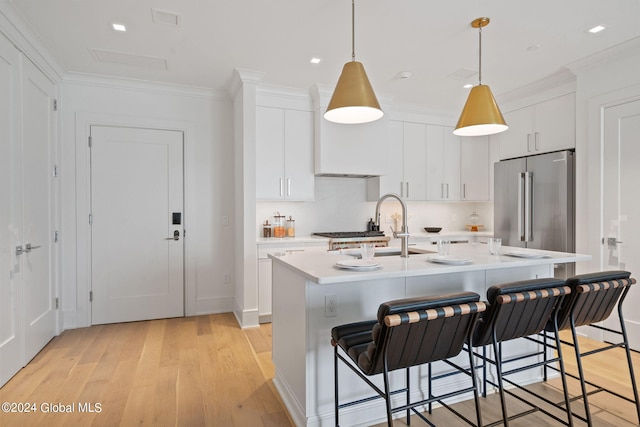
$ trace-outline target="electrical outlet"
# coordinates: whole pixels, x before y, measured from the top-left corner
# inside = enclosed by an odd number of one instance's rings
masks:
[[[457,216],[456,214],[452,214],[451,219],[452,222],[456,222],[457,220]]]
[[[230,273],[228,272],[227,271],[224,275],[224,283],[230,283]]]
[[[333,317],[337,315],[337,295],[326,295],[325,298],[325,317]]]

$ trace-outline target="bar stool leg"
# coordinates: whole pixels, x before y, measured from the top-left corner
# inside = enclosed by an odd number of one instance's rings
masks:
[[[473,389],[476,413],[477,421],[477,427],[483,427],[482,420],[481,411],[479,399],[478,387],[475,370],[473,355],[473,349],[471,345],[471,340],[472,334],[469,335],[467,348],[469,357],[470,369],[472,380]]]
[[[576,331],[575,322],[573,316],[571,316],[570,319],[572,336],[574,347],[576,359],[576,363],[580,380],[586,419],[589,427],[593,425],[592,423],[588,400],[583,368],[582,366],[580,353],[578,339]]]
[[[631,355],[627,335],[626,329],[622,312],[622,304],[618,304],[618,311],[621,327],[621,331],[623,338],[630,376],[632,386],[634,395],[636,410],[638,418],[640,424],[640,403],[638,389],[635,377]],[[623,297],[626,296],[626,292],[628,292],[628,287]]]
[[[393,425],[391,406],[390,384],[389,383],[388,367],[386,354],[385,352],[384,360],[383,364],[384,364],[383,372],[384,388],[385,396],[384,396],[386,407],[387,415],[388,427],[392,427]]]
[[[568,391],[567,382],[560,339],[558,329],[557,318],[557,314],[553,316],[554,324],[554,330],[556,346],[558,352],[558,356],[559,362],[561,379],[562,383],[565,402],[568,419],[568,423],[569,427],[573,427],[573,418],[571,409],[570,404],[570,399]],[[547,359],[546,352],[546,331],[545,334],[545,357],[545,363]],[[546,362],[544,366],[545,378],[546,382],[546,375],[547,367]]]
[[[497,375],[499,392],[503,417],[504,426],[508,427],[509,423],[508,422],[507,411],[504,392],[502,374],[502,367],[501,352],[497,343],[497,340],[494,329],[493,344],[494,354],[496,366]]]
[[[338,353],[337,355],[338,349],[338,344],[334,348],[334,399],[335,421],[335,427],[339,427],[339,411],[338,406],[339,408],[338,397]]]

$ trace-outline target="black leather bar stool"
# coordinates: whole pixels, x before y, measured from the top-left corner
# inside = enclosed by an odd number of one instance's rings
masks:
[[[502,413],[502,424],[509,426],[509,419],[520,417],[539,410],[565,425],[572,425],[571,411],[567,409],[567,421],[521,397],[505,390],[503,382],[514,383],[505,379],[507,375],[542,366],[544,362],[533,363],[507,371],[502,356],[502,342],[537,334],[543,331],[549,321],[555,324],[557,308],[570,291],[564,281],[550,278],[521,281],[492,286],[487,291],[488,308],[481,316],[471,342],[473,347],[483,347],[483,354],[475,354],[483,359],[483,395],[486,396],[486,384],[490,383],[499,389]],[[505,392],[530,405],[534,409],[508,417],[505,397]],[[488,380],[486,370],[486,362],[496,367],[497,384]],[[566,385],[563,381],[565,403],[568,409],[570,404]],[[485,348],[488,344],[493,346],[493,358],[487,357]],[[560,369],[564,373],[564,367],[560,358]],[[523,361],[522,356],[511,361]],[[540,352],[528,356],[539,356]]]
[[[558,339],[558,331],[565,330],[571,330],[572,341],[560,340],[561,343],[573,347],[576,357],[578,376],[570,375],[580,381],[583,401],[585,410],[585,417],[575,414],[574,416],[586,422],[589,426],[593,425],[588,399],[589,395],[601,392],[607,392],[620,398],[635,404],[638,420],[640,424],[640,402],[638,396],[638,389],[635,377],[622,310],[623,303],[632,285],[636,283],[635,279],[630,277],[630,273],[626,271],[605,271],[574,276],[566,280],[566,284],[572,291],[570,296],[565,299],[559,309],[557,327],[550,323],[546,326],[545,332],[551,332]],[[616,348],[624,348],[633,392],[633,398],[627,397],[586,380],[581,358]],[[580,351],[576,328],[581,326],[589,326],[619,335],[623,340],[591,351],[584,352]],[[615,309],[616,303],[620,329],[616,330],[605,328],[597,324],[608,318]],[[545,378],[547,368],[556,369],[553,364],[558,360],[558,357],[546,360],[545,371]],[[544,345],[555,348],[560,352],[559,344],[553,345],[548,342],[549,335],[545,333],[543,339]],[[596,388],[588,392],[586,388],[587,384]]]
[[[388,425],[392,426],[392,413],[406,410],[408,426],[412,411],[429,424],[433,425],[416,407],[473,391],[476,407],[477,426],[482,425],[475,375],[471,375],[472,387],[452,391],[441,396],[433,396],[429,389],[429,399],[410,402],[410,367],[447,359],[458,355],[473,332],[478,313],[484,311],[485,307],[478,294],[469,291],[443,296],[406,299],[387,302],[379,306],[377,320],[367,321],[333,327],[331,343],[334,347],[335,393],[335,425],[339,426],[339,409],[381,398],[385,399]],[[340,404],[338,369],[339,361],[343,362],[378,394],[370,397]],[[389,372],[406,368],[406,381],[405,388],[390,391]],[[391,395],[406,392],[406,404],[392,409]],[[384,390],[377,386],[367,377],[379,374],[383,376]],[[473,356],[469,349],[469,363],[473,364]],[[467,422],[473,425],[471,421],[465,418]]]

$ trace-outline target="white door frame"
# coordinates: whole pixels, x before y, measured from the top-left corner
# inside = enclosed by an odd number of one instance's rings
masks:
[[[65,324],[69,326],[82,327],[91,325],[91,314],[89,298],[91,275],[91,234],[88,221],[90,210],[90,155],[88,147],[88,138],[90,134],[90,127],[94,125],[105,126],[136,127],[163,130],[181,131],[184,135],[184,156],[183,160],[184,180],[184,222],[187,235],[191,230],[195,230],[195,216],[192,207],[196,205],[195,189],[196,161],[192,140],[195,133],[195,126],[193,122],[95,113],[76,113],[75,117],[76,191],[76,243],[75,248],[76,266],[76,290],[75,319],[66,318],[75,313],[65,313]],[[184,244],[185,316],[196,315],[196,308],[195,258],[192,254],[191,239],[185,238]]]

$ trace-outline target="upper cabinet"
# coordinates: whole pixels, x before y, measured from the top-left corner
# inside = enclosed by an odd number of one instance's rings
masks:
[[[308,201],[314,199],[313,146],[313,113],[308,111],[293,110],[280,108],[258,106],[256,112],[256,198],[263,200],[277,200]]]
[[[452,127],[441,126],[437,125],[426,125],[426,139],[427,143],[426,154],[427,155],[426,162],[427,173],[426,178],[426,200],[433,201],[453,201],[460,200],[460,150],[461,146],[460,137],[454,135]]]
[[[460,165],[461,193],[461,200],[466,201],[486,201],[490,199],[490,149],[489,136],[478,136],[474,137],[461,137]]]
[[[398,121],[389,121],[388,126],[389,141],[382,156],[386,159],[388,174],[372,178],[368,182],[368,200],[376,200],[386,193],[395,193],[407,200],[425,200],[426,194],[426,125],[419,123],[414,123]]]
[[[500,159],[505,159],[575,148],[575,94],[571,93],[505,114],[505,119],[510,129],[499,135],[500,141]]]

